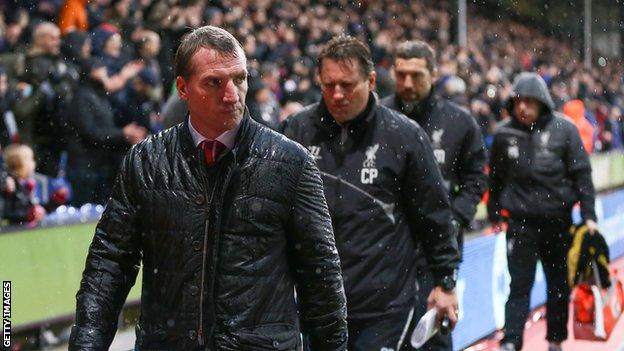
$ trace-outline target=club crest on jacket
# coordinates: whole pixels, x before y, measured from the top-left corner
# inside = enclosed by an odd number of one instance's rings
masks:
[[[378,170],[376,167],[376,154],[379,149],[379,143],[368,147],[365,153],[366,158],[363,163],[363,167],[361,171],[361,180],[362,184],[373,184],[374,180],[378,177]]]

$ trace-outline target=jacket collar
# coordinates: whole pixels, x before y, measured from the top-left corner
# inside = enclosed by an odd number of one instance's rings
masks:
[[[350,121],[345,125],[351,133],[358,133],[366,129],[369,124],[373,121],[379,104],[379,99],[375,93],[371,92],[368,99],[366,110],[365,108],[366,113],[361,115]],[[321,130],[331,135],[339,134],[342,126],[338,124],[329,112],[326,105],[323,100],[321,100],[314,112],[316,126]]]
[[[438,95],[437,95],[432,87],[431,91],[427,97],[421,101],[417,102],[413,107],[408,110],[405,103],[399,98],[398,94],[395,93],[394,98],[394,102],[397,110],[401,112],[410,118],[421,124],[425,121],[431,117],[431,111],[433,110],[439,99]]]
[[[512,125],[517,129],[525,131],[529,133],[537,129],[541,130],[544,129],[553,118],[553,114],[549,112],[546,112],[541,115],[538,118],[531,126],[527,126],[519,121],[513,114],[512,117]]]
[[[231,150],[237,163],[240,164],[244,158],[248,155],[253,139],[258,127],[257,122],[252,121],[247,108],[246,108],[237,134],[235,140],[234,148]],[[188,113],[183,124],[178,125],[180,145],[185,156],[192,158],[199,156],[198,149],[195,145],[189,127],[189,116]]]

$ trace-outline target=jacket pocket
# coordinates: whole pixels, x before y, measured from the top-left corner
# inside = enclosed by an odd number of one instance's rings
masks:
[[[217,337],[217,344],[222,344],[219,349],[247,351],[258,350],[270,350],[295,351],[300,348],[300,333],[292,326],[288,324],[267,324],[251,328],[243,328],[229,332],[230,335],[222,338]]]

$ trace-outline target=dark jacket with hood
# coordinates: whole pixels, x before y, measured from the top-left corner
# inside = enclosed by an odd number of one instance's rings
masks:
[[[141,314],[137,327],[136,350],[299,350],[301,333],[310,337],[312,350],[346,350],[346,305],[339,260],[319,174],[312,157],[303,148],[253,121],[246,115],[241,124],[233,151],[224,154],[215,166],[206,168],[200,148],[195,147],[187,121],[151,137],[133,147],[125,158],[112,195],[98,224],[89,252],[77,300],[76,324],[70,339],[70,350],[103,350],[108,348],[116,331],[118,314],[143,263]]]
[[[341,259],[350,320],[368,320],[407,312],[414,305],[416,275],[415,265],[417,260],[424,255],[438,285],[444,276],[453,274],[459,262],[457,243],[450,224],[451,212],[446,191],[427,136],[418,125],[397,112],[380,105],[375,95],[371,93],[367,108],[352,121],[342,126],[336,123],[323,102],[314,104],[288,118],[282,127],[285,135],[307,147],[312,153],[320,170],[331,215],[338,249]]]
[[[488,205],[488,214],[491,221],[501,220],[501,209],[507,209],[512,218],[532,219],[541,218],[570,218],[573,205],[580,200],[582,219],[596,219],[594,208],[595,193],[591,176],[591,165],[576,127],[559,113],[553,111],[554,105],[545,82],[538,74],[524,72],[516,77],[508,108],[513,117],[499,127],[495,133],[491,152],[490,169],[490,197]],[[513,113],[513,97],[529,97],[538,100],[542,106],[542,111],[536,122],[529,126],[522,124]]]
[[[485,173],[485,167],[487,158],[482,136],[474,118],[464,109],[452,102],[439,97],[432,91],[429,96],[409,112],[396,94],[387,97],[382,100],[383,105],[406,114],[409,118],[417,122],[425,131],[431,140],[435,158],[442,174],[445,186],[449,192],[454,218],[464,227],[468,226],[475,214],[477,205],[487,188],[487,177]]]
[[[78,171],[89,168],[94,170],[98,169],[102,172],[116,172],[119,161],[131,145],[126,139],[122,129],[115,124],[115,112],[107,97],[107,93],[102,83],[89,77],[84,77],[81,81],[81,87],[76,93],[72,108],[69,112],[70,119],[74,136],[70,139],[68,147],[69,157],[69,168]]]

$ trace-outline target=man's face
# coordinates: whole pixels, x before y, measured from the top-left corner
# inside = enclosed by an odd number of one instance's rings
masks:
[[[355,59],[351,60],[338,61],[331,59],[323,59],[322,66],[319,75],[320,84],[322,89],[323,99],[332,117],[340,124],[353,119],[361,113],[366,107],[369,98],[370,92],[374,89],[376,77],[375,72],[371,72],[368,77],[363,76],[360,70],[359,64]]]
[[[41,44],[45,52],[49,54],[58,55],[60,52],[61,39],[60,34],[60,30],[57,28],[51,28],[46,31],[44,35],[42,35]]]
[[[244,114],[246,93],[248,89],[247,79],[246,60],[243,53],[239,52],[238,57],[228,57],[213,49],[207,48],[200,48],[193,56],[191,60],[191,74],[186,78],[180,76],[176,77],[176,84],[180,98],[187,102],[193,124],[201,132],[214,134],[205,136],[210,138],[215,137],[239,124]]]
[[[122,39],[120,34],[116,33],[114,33],[106,42],[104,46],[104,52],[109,55],[113,57],[119,57],[121,52],[122,44]]]
[[[396,92],[402,102],[409,103],[415,103],[422,100],[428,96],[431,90],[432,84],[437,75],[437,71],[431,72],[427,67],[427,63],[425,58],[412,58],[408,59],[398,58],[395,61],[394,72],[396,83]]]
[[[146,42],[143,48],[142,53],[145,58],[153,58],[157,56],[160,50],[160,42],[151,40],[147,42]]]
[[[527,97],[516,97],[514,99],[513,110],[514,114],[518,120],[523,124],[529,126],[537,120],[539,116],[541,108],[541,103],[537,100],[533,98]]]

